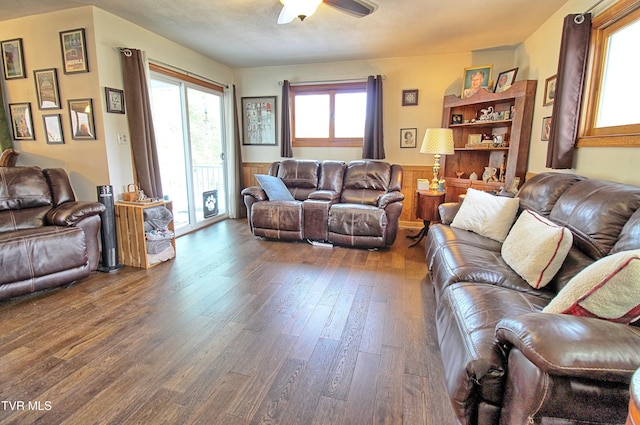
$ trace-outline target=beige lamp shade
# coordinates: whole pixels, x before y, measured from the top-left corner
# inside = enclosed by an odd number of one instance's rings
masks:
[[[427,129],[421,146],[420,153],[441,154],[445,154],[449,155],[454,153],[454,145],[453,132],[451,129],[441,128],[434,128],[430,129]]]

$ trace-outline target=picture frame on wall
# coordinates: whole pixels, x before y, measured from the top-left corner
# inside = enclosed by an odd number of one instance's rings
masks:
[[[266,96],[262,97],[241,97],[242,111],[243,133],[243,145],[277,145],[276,134],[276,96]]]
[[[469,67],[464,69],[463,80],[462,99],[467,98],[472,96],[482,89],[488,90],[491,80],[493,65],[482,65],[484,66]]]
[[[88,98],[86,99],[78,99],[68,100],[69,112],[72,132],[71,136],[73,140],[96,140],[93,110],[92,99]]]
[[[43,115],[43,122],[45,134],[45,139],[47,144],[64,144],[64,140],[62,128],[61,115],[59,114],[49,114],[47,115]]]
[[[402,128],[400,131],[400,148],[415,148],[417,145],[417,128]]]
[[[409,90],[403,90],[402,93],[402,106],[414,106],[418,105],[418,98],[419,90],[417,89],[411,89]]]
[[[551,116],[547,116],[549,117],[544,117],[542,121],[541,136],[541,141],[549,141],[550,137],[552,118]]]
[[[544,93],[543,106],[551,106],[554,102],[556,89],[557,75],[553,75],[545,80],[545,86]]]
[[[26,73],[25,68],[22,41],[21,37],[16,39],[1,41],[2,58],[5,80],[8,80],[22,78],[26,78]]]
[[[86,44],[85,32],[84,28],[79,28],[60,32],[60,38],[63,66],[63,70],[65,74],[89,72]]]
[[[10,114],[11,124],[14,140],[35,140],[31,109],[31,103],[26,102],[24,103],[12,103],[8,105]]]
[[[108,113],[114,113],[125,114],[124,91],[122,90],[106,87],[105,86],[105,90],[106,108]]]
[[[42,110],[51,109],[61,109],[61,104],[59,94],[57,71],[54,67],[49,69],[34,70],[34,76],[38,105],[38,109]]]

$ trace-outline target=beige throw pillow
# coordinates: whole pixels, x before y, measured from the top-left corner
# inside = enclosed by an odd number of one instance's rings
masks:
[[[500,242],[504,241],[515,218],[519,207],[519,199],[497,196],[481,191],[469,187],[464,200],[450,225],[452,227],[472,231],[478,234]]]
[[[564,227],[558,225],[530,210],[524,210],[509,232],[502,246],[501,254],[506,263],[534,288],[541,288],[548,284],[561,267],[573,243],[573,237],[570,231]]]

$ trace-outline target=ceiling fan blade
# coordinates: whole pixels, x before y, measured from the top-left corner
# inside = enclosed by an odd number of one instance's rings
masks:
[[[277,24],[287,24],[293,21],[297,16],[294,12],[291,7],[287,7],[287,5],[284,5],[279,15],[277,22]]]
[[[341,11],[356,17],[363,17],[368,15],[372,13],[377,9],[377,5],[366,1],[360,0],[323,0],[324,3],[328,5]]]

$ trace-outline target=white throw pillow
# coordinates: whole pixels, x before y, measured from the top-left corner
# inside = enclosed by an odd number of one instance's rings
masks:
[[[589,266],[572,278],[567,284],[542,311],[546,313],[559,313],[590,317],[595,317],[621,323],[628,324],[640,318],[640,249],[630,251],[624,251],[604,257]]]
[[[492,195],[488,193],[474,189],[469,188],[463,201],[450,226],[464,230],[468,230],[497,241],[502,242],[504,241],[515,218],[519,207],[519,199]]]
[[[573,243],[573,234],[566,228],[558,225],[530,210],[525,210],[519,217],[509,232],[501,249],[502,256],[506,263],[534,288],[541,288],[548,284],[561,267]]]

